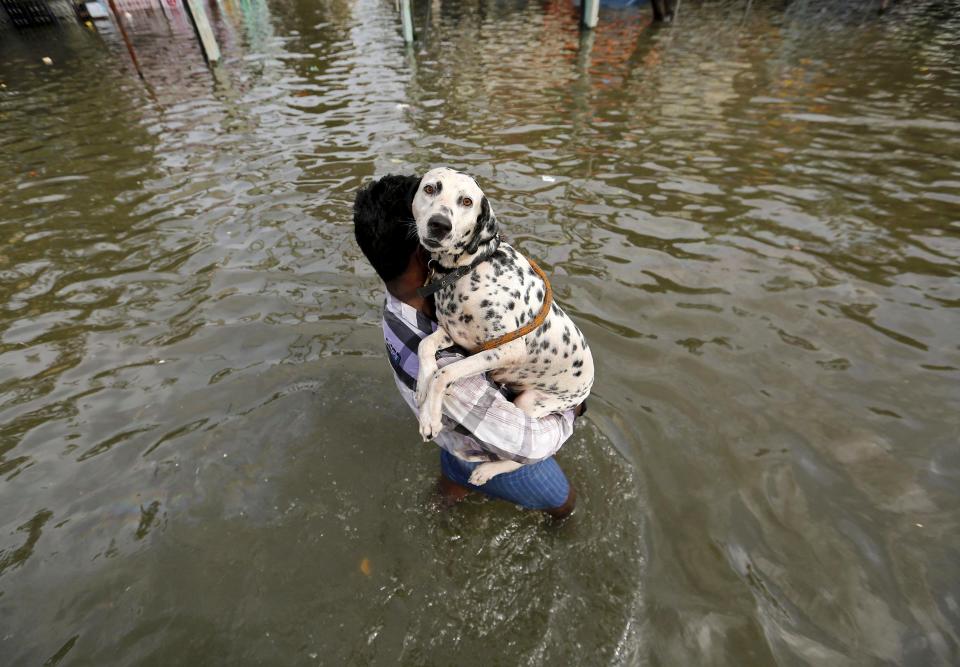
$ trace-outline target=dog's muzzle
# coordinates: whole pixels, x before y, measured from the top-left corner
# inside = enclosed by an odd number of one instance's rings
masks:
[[[427,226],[428,240],[435,241],[439,241],[446,237],[452,229],[452,224],[449,218],[440,214],[435,214],[428,219]]]

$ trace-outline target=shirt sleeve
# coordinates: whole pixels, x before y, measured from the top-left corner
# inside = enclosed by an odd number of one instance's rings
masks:
[[[550,414],[538,419],[532,418],[517,407],[500,392],[497,386],[484,375],[474,375],[459,380],[451,384],[443,400],[443,411],[445,415],[468,431],[479,444],[500,458],[525,464],[538,462],[554,455],[573,432],[574,413],[572,409],[560,414]],[[459,355],[442,355],[438,360],[438,365],[442,367],[463,358]]]

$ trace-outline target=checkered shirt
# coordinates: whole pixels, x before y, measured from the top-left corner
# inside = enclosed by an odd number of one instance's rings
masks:
[[[433,439],[440,447],[464,461],[486,461],[507,459],[526,464],[547,459],[557,451],[573,431],[574,410],[535,419],[527,415],[508,399],[508,391],[489,380],[485,374],[461,378],[451,385],[443,401],[443,430]],[[398,389],[409,407],[417,414],[415,395],[419,364],[417,349],[421,340],[436,330],[437,324],[416,309],[387,292],[382,321],[385,344]],[[438,365],[442,367],[465,356],[454,348],[439,352]]]

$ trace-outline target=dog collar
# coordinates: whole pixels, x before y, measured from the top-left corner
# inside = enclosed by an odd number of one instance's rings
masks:
[[[454,284],[477,266],[490,258],[499,246],[500,238],[498,233],[494,238],[496,242],[492,249],[483,255],[473,260],[470,264],[450,270],[445,269],[436,260],[431,258],[428,263],[429,274],[427,280],[423,286],[417,289],[417,294],[422,298],[426,298],[449,286]],[[432,279],[439,273],[446,273],[443,277],[436,281]]]
[[[463,266],[451,271],[438,280],[430,282],[432,278],[437,272],[435,268],[431,267],[429,276],[426,283],[421,287],[417,289],[417,294],[422,298],[426,298],[447,287],[455,283],[473,269],[478,262],[472,262],[470,265]],[[436,261],[431,259],[428,267]]]

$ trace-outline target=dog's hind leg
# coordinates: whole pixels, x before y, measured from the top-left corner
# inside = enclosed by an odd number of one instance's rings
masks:
[[[433,333],[421,340],[417,349],[419,364],[419,369],[417,381],[416,401],[418,406],[422,406],[425,398],[429,390],[429,386],[437,369],[436,355],[438,350],[451,346],[455,343],[441,326]]]
[[[526,357],[526,347],[521,337],[495,349],[478,353],[464,359],[452,363],[436,371],[429,383],[424,400],[420,405],[419,419],[420,423],[420,432],[425,441],[432,439],[442,429],[442,399],[450,384],[462,378],[518,363]],[[430,338],[421,341],[421,346]]]
[[[469,478],[469,482],[476,486],[481,486],[494,477],[500,474],[508,473],[520,468],[523,464],[508,460],[497,461],[484,463],[476,467],[472,472]]]

